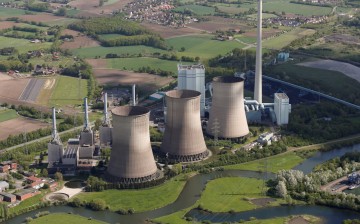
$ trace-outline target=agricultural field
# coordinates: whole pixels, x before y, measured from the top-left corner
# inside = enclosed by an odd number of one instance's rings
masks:
[[[60,224],[69,223],[67,224],[75,223],[82,224],[80,223],[95,224],[104,224],[106,223],[98,220],[91,219],[81,216],[72,214],[60,213],[51,213],[51,214],[37,218],[27,223],[32,224],[49,224],[47,223],[56,224]]]
[[[17,118],[18,116],[17,112],[15,110],[7,109],[0,109],[0,122],[2,122],[13,119]]]
[[[12,17],[16,16],[25,15],[25,13],[26,11],[22,9],[8,8],[0,7],[0,18]]]
[[[105,58],[106,54],[107,54],[130,55],[128,56],[134,55],[138,56],[139,54],[146,55],[147,55],[155,53],[159,53],[163,54],[168,52],[167,51],[156,48],[151,47],[142,45],[137,45],[139,46],[130,46],[108,47],[104,47],[100,46],[96,47],[90,47],[73,49],[72,52],[76,55],[82,58],[93,58],[98,57]]]
[[[61,46],[61,48],[66,49],[82,50],[84,47],[84,49],[93,47],[97,47],[101,45],[95,40],[77,31],[69,30],[70,29],[65,29],[62,33],[62,35],[71,35],[74,37],[73,40],[69,41],[64,41]]]
[[[198,34],[202,33],[203,31],[196,29],[195,29],[188,27],[180,27],[176,28],[164,26],[152,23],[144,22],[143,21],[142,25],[153,32],[158,34],[163,38],[167,39],[168,38],[179,36],[191,35]]]
[[[17,135],[25,132],[29,132],[37,130],[41,128],[45,128],[50,126],[50,124],[46,123],[36,120],[20,117],[17,118],[1,122],[0,123],[0,140],[2,140],[6,139],[9,135]]]
[[[218,31],[216,30],[221,30],[226,31],[230,29],[246,31],[247,30],[254,28],[253,26],[249,26],[248,24],[238,20],[229,18],[225,18],[214,16],[207,16],[205,17],[208,21],[187,24],[187,27],[205,32],[209,32],[212,33]]]
[[[63,106],[68,105],[81,104],[83,98],[87,96],[87,80],[81,79],[80,81],[78,78],[63,76],[58,76],[57,79],[54,89],[49,101],[49,105],[52,106]]]
[[[77,198],[83,201],[90,201],[96,198],[100,198],[106,201],[106,203],[110,208],[110,210],[115,211],[122,209],[127,210],[131,208],[135,210],[135,212],[139,212],[151,210],[162,207],[175,201],[182,190],[186,182],[183,180],[184,176],[182,175],[168,181],[162,185],[147,189],[135,190],[106,190],[102,192],[94,192],[82,193],[75,196]]]
[[[293,41],[300,38],[305,36],[314,34],[317,31],[310,29],[296,28],[292,30],[283,34],[278,35],[280,36],[270,38],[264,41],[263,42],[263,47],[265,48],[279,50],[287,46]]]
[[[171,38],[166,40],[166,43],[171,46],[177,51],[177,55],[182,56],[200,57],[200,59],[208,59],[216,56],[220,54],[223,55],[231,51],[235,48],[242,48],[246,46],[234,40],[230,41],[226,41],[212,40],[214,36],[210,35],[197,35],[195,36],[191,36],[177,37]],[[183,46],[186,51],[179,52]]]
[[[25,53],[29,51],[45,49],[49,48],[51,45],[51,43],[49,42],[37,43],[30,43],[30,41],[25,39],[21,39],[13,38],[8,37],[0,36],[0,48],[10,47],[14,47],[18,49],[19,53]]]
[[[17,101],[30,80],[31,79],[11,79],[7,80],[1,80],[0,85],[0,100],[3,101],[11,100],[15,100]]]
[[[183,12],[185,10],[189,10],[193,13],[200,16],[207,15],[211,15],[215,13],[215,8],[206,6],[196,5],[183,5],[185,6],[180,6],[174,9],[175,12]]]

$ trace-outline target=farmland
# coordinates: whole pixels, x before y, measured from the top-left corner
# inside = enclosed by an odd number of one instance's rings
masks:
[[[9,47],[14,47],[18,49],[19,53],[25,53],[29,51],[43,49],[49,48],[51,45],[51,43],[49,42],[37,43],[30,43],[29,40],[13,38],[8,37],[0,36],[0,48]]]
[[[5,109],[1,110],[0,108],[0,122],[2,122],[13,119],[18,117],[18,116],[15,110],[7,109]]]
[[[283,34],[280,34],[280,36],[268,39],[263,42],[263,46],[264,48],[273,49],[279,50],[285,47],[291,43],[292,41],[307,35],[311,35],[315,33],[315,30],[309,29],[296,28],[292,30]]]
[[[5,139],[10,135],[17,135],[25,132],[29,132],[42,128],[49,127],[49,124],[35,120],[21,117],[1,122],[0,123],[0,140],[4,140]]]
[[[86,96],[87,94],[87,81],[83,79],[79,80],[78,78],[69,77],[65,76],[59,76],[55,85],[55,88],[51,96],[49,101],[49,105],[54,106],[59,106],[70,105],[79,104],[82,102],[82,98]],[[79,84],[81,89],[79,91]]]
[[[181,6],[174,9],[174,11],[179,12],[184,12],[182,11],[186,10],[184,11],[189,10],[195,14],[198,15],[202,16],[205,15],[210,15],[214,13],[215,12],[215,8],[211,7],[204,6],[198,5],[183,5],[185,6]]]

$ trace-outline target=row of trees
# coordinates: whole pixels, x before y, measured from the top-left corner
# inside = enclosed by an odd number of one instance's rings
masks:
[[[142,35],[124,36],[120,36],[116,38],[111,39],[101,38],[102,37],[97,35],[93,37],[102,43],[102,45],[106,47],[123,46],[143,45],[155,47],[155,48],[166,49],[166,45],[164,41],[160,36],[153,34],[140,34]]]

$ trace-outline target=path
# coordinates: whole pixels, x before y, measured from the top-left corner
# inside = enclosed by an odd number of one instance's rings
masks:
[[[64,194],[69,196],[69,198],[71,198],[77,194],[81,193],[83,191],[84,187],[82,188],[69,188],[65,186],[60,190],[52,193],[55,194]]]

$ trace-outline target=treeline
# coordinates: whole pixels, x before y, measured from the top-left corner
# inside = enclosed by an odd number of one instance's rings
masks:
[[[8,72],[10,70],[16,70],[22,72],[29,72],[33,70],[33,66],[31,63],[27,64],[26,62],[23,62],[16,58],[9,60],[0,60],[0,71],[4,72]]]
[[[43,12],[52,12],[50,3],[46,3],[48,2],[44,3],[29,3],[25,5],[25,8],[30,11]]]
[[[92,18],[71,24],[67,28],[72,29],[78,31],[83,32],[88,35],[101,42],[103,46],[109,47],[118,46],[143,45],[152,46],[157,48],[166,49],[166,45],[164,40],[158,35],[151,32],[139,24],[135,22],[124,20],[120,15],[116,15],[111,17],[104,17]],[[101,34],[119,34],[124,35],[117,38],[109,40],[100,37]]]
[[[357,15],[356,17],[350,20],[343,21],[343,24],[346,26],[359,28],[360,26],[360,15]]]
[[[134,71],[136,72],[143,73],[147,73],[161,76],[166,77],[171,76],[175,76],[175,73],[171,71],[166,71],[159,69],[161,68],[155,69],[148,66],[144,66],[139,68],[138,69]]]
[[[328,170],[333,172],[337,172],[341,166],[342,171],[343,170],[348,170],[348,172],[351,171],[351,170],[348,164],[352,163],[353,162],[357,163],[360,162],[360,152],[347,152],[347,153],[340,157],[337,157],[333,159],[326,161],[326,162],[319,165],[314,168],[315,171],[326,171]],[[353,167],[351,168],[355,168],[357,167]]]
[[[43,27],[48,27],[50,26],[43,22],[30,21],[22,19],[18,17],[10,17],[5,20],[7,21],[12,21],[18,23],[24,23],[38,26]]]
[[[41,31],[40,29],[32,27],[25,27],[13,26],[12,29],[18,31],[31,32],[36,33]]]
[[[236,48],[232,52],[225,56],[219,55],[216,57],[209,60],[209,66],[212,67],[217,67],[232,68],[237,70],[238,71],[242,71],[247,70],[256,68],[255,67],[255,52],[253,51],[248,50],[244,50]],[[264,54],[265,58],[268,54]]]
[[[18,52],[16,48],[12,47],[6,47],[1,49],[0,50],[0,55],[7,56],[14,54],[16,54]]]

